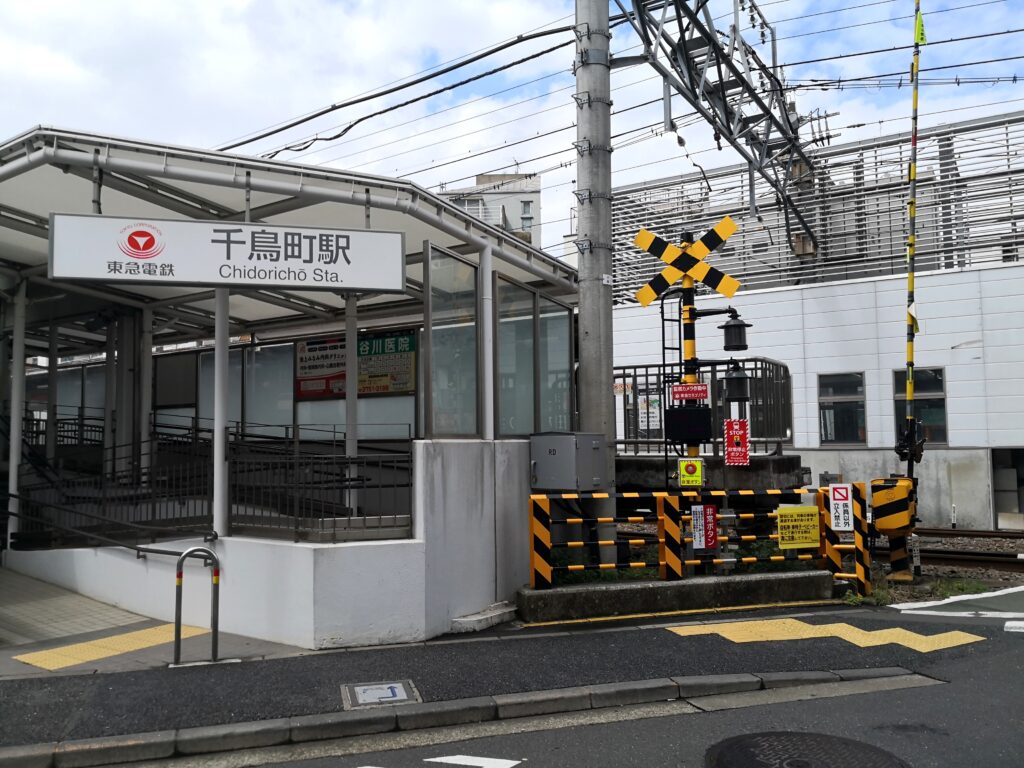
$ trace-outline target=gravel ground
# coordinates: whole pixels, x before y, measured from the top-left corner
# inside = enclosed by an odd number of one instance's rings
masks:
[[[1014,572],[988,568],[944,565],[922,565],[922,575],[917,583],[908,585],[892,583],[886,585],[892,602],[910,602],[940,599],[951,595],[951,582],[962,580],[973,582],[971,591],[976,591],[984,587],[994,590],[1024,585],[1024,572]],[[1024,539],[1014,538],[934,537],[920,537],[921,548],[966,551],[1003,552],[1024,552]],[[883,570],[875,568],[875,584],[883,584]]]

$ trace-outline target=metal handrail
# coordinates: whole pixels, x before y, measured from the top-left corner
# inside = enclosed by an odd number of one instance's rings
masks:
[[[174,639],[174,665],[180,665],[181,647],[182,608],[183,592],[183,564],[188,557],[202,558],[205,566],[212,566],[211,597],[211,662],[218,662],[219,603],[220,560],[210,548],[196,546],[188,549],[179,555],[176,566],[176,585]]]
[[[201,534],[206,542],[214,541],[219,537],[214,529],[160,526],[117,519],[54,503],[41,501],[15,493],[8,493],[7,496],[21,500],[23,499],[29,504],[42,506],[103,522],[136,530],[151,535],[157,533],[182,534],[184,533]],[[41,518],[31,518],[39,522],[49,523]],[[90,535],[85,532],[80,531],[85,535]]]

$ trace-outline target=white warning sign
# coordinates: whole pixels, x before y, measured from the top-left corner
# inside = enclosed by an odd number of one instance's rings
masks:
[[[853,500],[851,484],[834,484],[829,486],[831,525],[832,530],[840,532],[850,532],[854,530],[853,517]]]

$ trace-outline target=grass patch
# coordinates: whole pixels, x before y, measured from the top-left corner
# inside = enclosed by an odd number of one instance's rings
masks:
[[[993,589],[987,584],[977,579],[940,577],[935,582],[932,588],[932,593],[935,598],[944,599],[954,596],[983,593]]]

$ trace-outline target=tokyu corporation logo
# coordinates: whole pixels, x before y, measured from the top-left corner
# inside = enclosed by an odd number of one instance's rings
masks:
[[[118,246],[122,253],[134,259],[147,260],[156,257],[163,251],[165,246],[162,240],[162,232],[157,228],[149,224],[141,223],[135,223],[122,228]]]

